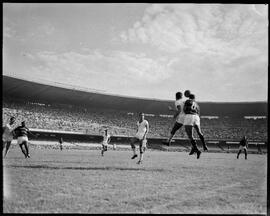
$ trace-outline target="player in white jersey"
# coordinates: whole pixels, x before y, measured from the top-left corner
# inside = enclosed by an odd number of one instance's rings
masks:
[[[164,144],[169,146],[171,144],[171,140],[172,140],[177,130],[179,130],[184,124],[185,114],[183,110],[185,101],[184,101],[182,97],[182,93],[181,92],[177,92],[175,96],[176,96],[175,106],[175,110],[170,107],[169,108],[170,111],[174,111],[175,113],[174,115],[175,123],[171,131],[171,135],[170,136],[167,140],[168,141],[163,142]]]
[[[101,155],[104,156],[104,152],[107,151],[109,142],[110,142],[111,138],[110,134],[108,133],[108,129],[105,129],[103,137],[102,146]]]
[[[139,121],[137,123],[137,131],[134,137],[131,138],[131,147],[133,151],[133,155],[131,159],[135,159],[137,157],[135,143],[138,142],[139,142],[140,156],[140,158],[138,162],[136,163],[138,164],[142,163],[143,159],[143,153],[145,152],[146,148],[147,141],[146,137],[149,131],[149,125],[148,121],[144,119],[144,113],[140,113],[139,115],[140,117]]]
[[[3,152],[5,150],[4,156],[5,158],[9,150],[11,143],[13,139],[13,134],[14,136],[13,129],[14,129],[12,125],[15,123],[15,117],[11,117],[9,123],[6,124],[4,128],[3,126],[3,131],[2,138],[3,144],[2,148]]]

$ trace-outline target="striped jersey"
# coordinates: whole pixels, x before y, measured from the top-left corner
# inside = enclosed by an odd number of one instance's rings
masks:
[[[18,126],[15,130],[15,132],[17,136],[18,137],[23,136],[27,136],[29,131],[29,129],[27,127],[23,126]]]

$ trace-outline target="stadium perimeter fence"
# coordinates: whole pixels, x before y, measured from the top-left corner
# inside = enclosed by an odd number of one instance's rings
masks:
[[[29,129],[34,134],[39,136],[36,138],[30,136],[29,138],[32,138],[36,140],[50,141],[54,141],[58,142],[61,136],[64,142],[82,142],[91,144],[92,143],[101,143],[104,136],[97,134],[86,134],[78,132],[62,131],[58,131],[39,129]],[[190,143],[188,139],[180,138],[174,139],[170,147],[165,147],[161,144],[164,138],[160,137],[151,137],[147,139],[147,147],[151,149],[160,150],[168,150],[168,148],[182,148],[182,150],[190,151]],[[209,151],[221,152],[225,152],[229,153],[232,152],[237,152],[239,148],[239,141],[235,140],[210,140],[206,140]],[[267,152],[268,141],[262,141],[250,140],[248,146],[249,152],[257,153],[260,154]],[[129,145],[131,136],[118,135],[114,135],[116,136],[111,136],[111,144],[124,145]],[[198,145],[201,146],[201,141],[197,140]]]

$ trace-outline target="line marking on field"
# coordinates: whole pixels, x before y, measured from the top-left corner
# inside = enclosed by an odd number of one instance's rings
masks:
[[[18,168],[22,168],[39,169],[60,169],[79,170],[120,170],[139,171],[148,171],[152,172],[153,171],[160,172],[164,172],[169,171],[166,169],[157,168],[149,169],[140,167],[136,168],[132,167],[112,167],[108,166],[102,167],[82,167],[66,166],[60,167],[62,166],[57,166],[39,165],[8,165],[4,167]]]

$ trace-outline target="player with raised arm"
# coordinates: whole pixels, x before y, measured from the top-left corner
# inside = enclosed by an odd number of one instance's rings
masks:
[[[37,137],[37,136],[30,132],[29,127],[28,129],[25,125],[25,121],[23,121],[22,123],[21,121],[21,126],[18,126],[18,127],[14,129],[15,133],[17,136],[17,142],[21,149],[23,154],[24,154],[25,158],[30,158],[29,150],[28,145],[28,133],[29,133],[34,136]],[[24,151],[23,147],[24,145],[25,149]]]
[[[240,155],[242,150],[243,150],[245,154],[245,158],[247,161],[247,154],[248,140],[246,136],[243,136],[243,137],[240,142],[239,145],[239,150],[237,154],[237,159],[239,159],[239,155]]]
[[[197,155],[197,159],[199,159],[201,152],[198,148],[197,145],[196,141],[193,136],[193,129],[194,127],[202,141],[204,150],[207,150],[207,147],[204,140],[204,137],[201,131],[200,126],[200,116],[199,118],[200,111],[198,103],[195,100],[195,95],[190,93],[189,98],[185,103],[184,108],[185,115],[186,114],[184,123],[186,132],[189,139],[190,139],[192,146],[191,150],[189,154],[190,155],[194,154],[196,151]]]
[[[173,118],[174,116],[175,122],[173,128],[172,128],[170,137],[164,142],[163,140],[163,144],[170,146],[172,140],[174,136],[177,131],[178,130],[183,126],[184,122],[185,114],[183,110],[184,106],[184,100],[182,98],[182,94],[181,92],[177,92],[175,95],[176,100],[175,103],[175,110],[173,109],[169,106],[169,110],[175,112]]]
[[[8,123],[3,127],[2,140],[3,142],[2,151],[4,151],[4,156],[2,157],[6,157],[7,154],[9,150],[11,143],[13,139],[14,134],[13,131],[13,126],[12,126],[15,122],[15,117],[11,117],[9,121],[9,123]]]
[[[141,164],[143,160],[143,153],[145,152],[146,148],[147,141],[146,137],[149,131],[149,124],[147,120],[145,119],[144,118],[144,113],[139,113],[139,120],[137,123],[137,131],[134,137],[131,138],[131,147],[133,151],[133,155],[131,159],[135,159],[137,156],[136,152],[136,148],[135,143],[137,142],[139,143],[140,157],[139,162],[138,160],[137,164]]]
[[[101,155],[104,156],[104,152],[107,151],[109,142],[110,142],[111,138],[109,132],[108,134],[108,129],[106,129],[105,128],[103,137],[102,146]]]

